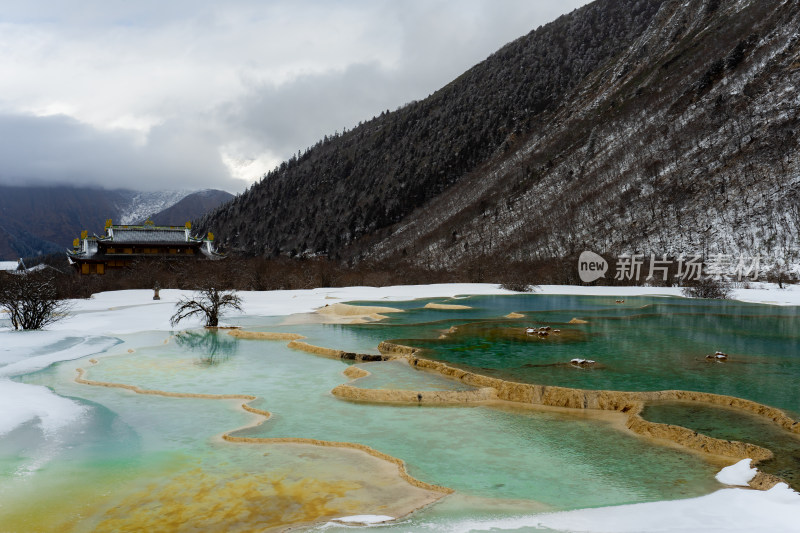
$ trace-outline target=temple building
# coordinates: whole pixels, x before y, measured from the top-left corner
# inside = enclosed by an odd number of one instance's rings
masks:
[[[81,237],[73,242],[73,250],[67,252],[69,262],[82,274],[105,274],[107,270],[128,267],[133,261],[160,258],[182,260],[218,259],[224,256],[215,251],[213,244],[213,234],[209,233],[204,239],[191,236],[191,225],[188,221],[184,227],[166,226],[155,226],[150,220],[142,225],[114,225],[107,219],[104,236],[88,236],[88,231],[83,231]]]

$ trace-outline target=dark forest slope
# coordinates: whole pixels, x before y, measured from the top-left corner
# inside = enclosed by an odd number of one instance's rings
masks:
[[[198,230],[212,229],[230,250],[260,255],[287,252],[324,252],[335,255],[359,237],[395,223],[453,185],[533,127],[535,116],[560,104],[567,93],[600,66],[624,50],[646,29],[662,0],[599,0],[536,30],[506,46],[428,98],[391,113],[385,113],[335,138],[326,138],[297,159],[292,159],[234,200],[199,222]]]
[[[800,90],[800,2],[771,0],[667,0],[663,1],[597,1],[511,43],[427,99],[374,119],[343,135],[323,141],[298,159],[288,163],[203,221],[232,249],[254,254],[285,252],[327,252],[349,258],[404,259],[434,268],[451,268],[485,257],[520,260],[571,256],[586,248],[605,253],[730,254],[768,255],[770,262],[797,262],[800,225]]]
[[[109,191],[100,189],[63,187],[20,187],[0,186],[0,259],[14,259],[63,251],[72,245],[73,239],[79,236],[82,230],[100,231],[106,219],[118,216],[120,206],[126,203],[127,199],[123,191]]]
[[[360,249],[375,259],[406,255],[423,264],[445,268],[482,255],[517,260],[573,256],[585,249],[608,253],[683,254],[764,256],[762,263],[790,269],[799,262],[800,182],[800,1],[698,1],[666,2],[651,26],[627,51],[592,74],[554,111],[540,115],[541,127],[507,154],[490,160],[483,168],[385,232],[362,244]]]

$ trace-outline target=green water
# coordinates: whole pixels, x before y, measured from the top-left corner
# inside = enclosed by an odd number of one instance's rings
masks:
[[[287,349],[283,343],[267,341],[235,341],[236,353],[214,367],[204,364],[202,355],[187,353],[179,343],[143,350],[129,356],[110,358],[91,369],[90,378],[102,381],[124,381],[144,388],[197,393],[235,392],[255,395],[262,399],[254,404],[273,413],[273,419],[255,428],[239,431],[236,435],[263,437],[295,437],[361,443],[407,461],[411,476],[481,497],[536,500],[559,508],[595,506],[700,495],[716,486],[712,479],[715,469],[696,457],[667,448],[655,447],[579,413],[553,413],[506,407],[457,407],[377,406],[338,400],[330,395],[330,389],[349,380],[341,374],[346,364]],[[448,390],[464,388],[460,384],[426,372],[416,371],[395,362],[362,365],[372,372],[373,387],[401,384],[405,389]],[[232,421],[219,430],[233,430],[238,426]],[[656,485],[651,482],[656,475],[661,480]]]
[[[410,306],[407,313],[392,316],[387,323],[349,326],[373,339],[390,338],[428,349],[427,356],[487,374],[514,380],[579,388],[641,391],[676,389],[711,392],[746,398],[800,414],[800,388],[793,383],[800,374],[800,311],[795,307],[781,307],[733,302],[647,297],[627,297],[624,304],[615,304],[613,297],[523,295],[506,297],[480,296],[457,300],[459,304],[475,306],[468,311],[439,311]],[[547,341],[488,338],[476,327],[472,334],[438,339],[439,333],[453,325],[476,322],[488,329],[549,325],[563,330],[583,333],[584,341],[559,342],[553,335]],[[593,359],[604,366],[601,370],[577,369],[561,364],[573,358]],[[731,355],[726,363],[707,362],[704,356],[719,350]],[[525,319],[497,321],[492,319],[512,311],[524,313]],[[575,317],[587,320],[588,324],[567,324]]]
[[[419,516],[481,516],[496,509],[513,516],[515,506],[543,505],[556,510],[700,496],[721,487],[712,477],[719,469],[698,455],[649,443],[616,428],[610,419],[594,419],[584,412],[534,410],[502,404],[465,407],[375,405],[343,401],[330,394],[331,388],[350,381],[343,373],[348,364],[289,349],[283,341],[238,340],[223,333],[186,332],[167,341],[162,333],[131,334],[93,365],[86,359],[58,364],[18,379],[26,383],[44,385],[86,407],[86,416],[54,440],[29,423],[0,438],[0,521],[24,525],[19,530],[47,530],[35,516],[57,516],[64,522],[49,530],[119,529],[120,515],[135,520],[149,509],[184,509],[210,520],[219,501],[256,502],[272,516],[300,516],[283,508],[278,494],[302,494],[286,501],[337,491],[337,479],[352,497],[335,509],[354,508],[352,514],[369,513],[403,496],[404,483],[378,477],[375,459],[351,450],[312,448],[302,453],[288,446],[231,444],[218,437],[239,427],[237,436],[291,437],[362,443],[405,461],[412,477],[455,489],[457,494]],[[797,413],[799,404],[798,309],[668,298],[629,298],[619,306],[613,298],[525,295],[374,303],[406,309],[386,322],[356,325],[283,324],[281,317],[248,317],[239,320],[253,330],[297,332],[313,344],[373,354],[381,340],[396,339],[429,349],[429,356],[489,374],[517,380],[585,388],[647,390],[672,388],[707,391],[744,397]],[[754,441],[767,432],[755,422],[665,405],[648,407],[646,414],[725,438]],[[358,387],[418,390],[465,390],[463,384],[395,362],[359,364],[372,375],[352,382]],[[251,405],[272,412],[271,420],[250,428],[259,418],[237,408],[241,402],[139,395],[123,389],[80,385],[73,381],[76,366],[88,369],[88,378],[174,392],[218,394],[250,394],[260,398]],[[547,325],[563,331],[544,340],[520,338],[521,327]],[[575,357],[592,358],[603,364],[598,369],[579,369],[560,364]],[[781,432],[771,427],[765,446],[791,450]],[[456,311],[424,309],[428,301],[469,305],[474,308]],[[313,498],[303,504],[309,515],[325,516],[330,510]],[[731,355],[728,363],[707,363],[704,356],[719,349]],[[276,479],[292,488],[263,492]],[[524,320],[502,319],[512,311],[526,313]],[[782,462],[774,468],[779,474],[794,466]],[[567,324],[575,316],[589,324]],[[209,504],[207,493],[221,495]],[[456,333],[438,338],[455,325]]]
[[[788,433],[767,420],[747,413],[728,408],[680,402],[649,403],[642,414],[644,418],[654,422],[679,425],[690,428],[703,434],[721,439],[744,441],[768,448],[775,454],[774,458],[758,464],[758,469],[778,476],[785,480],[796,490],[800,489],[800,435]]]
[[[417,370],[411,367],[404,361],[390,361],[386,362],[361,363],[357,366],[369,372],[371,375],[358,379],[350,384],[354,386],[367,389],[381,389],[412,390],[417,391],[474,390],[475,388],[458,381],[444,377],[437,373]]]

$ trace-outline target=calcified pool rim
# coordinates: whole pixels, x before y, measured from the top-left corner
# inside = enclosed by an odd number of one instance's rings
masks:
[[[414,347],[383,341],[378,346],[379,355],[354,353],[293,341],[287,346],[312,354],[355,361],[404,360],[414,368],[428,370],[459,381],[475,389],[467,391],[418,391],[387,389],[366,389],[347,384],[339,385],[331,391],[335,396],[352,401],[379,403],[449,405],[486,403],[499,400],[517,404],[575,409],[594,409],[618,412],[627,415],[626,428],[640,436],[669,442],[687,449],[735,460],[751,458],[754,465],[772,458],[774,453],[767,448],[744,442],[714,438],[682,426],[651,422],[640,416],[647,402],[674,400],[724,406],[747,412],[766,419],[793,434],[800,435],[800,422],[793,419],[780,409],[737,397],[710,393],[680,390],[640,391],[634,392],[584,389],[514,382],[463,370],[441,362],[421,357],[422,350]],[[748,484],[754,488],[765,490],[785,481],[777,476],[760,471]],[[354,379],[366,375],[359,373],[349,376]]]
[[[259,444],[290,443],[303,444],[327,447],[355,449],[396,465],[400,477],[412,486],[444,495],[452,493],[452,489],[424,482],[415,478],[408,474],[405,462],[368,446],[357,443],[329,441],[316,439],[285,437],[271,438],[234,436],[236,432],[261,425],[272,417],[272,413],[267,410],[251,407],[249,403],[258,400],[257,396],[245,394],[209,394],[176,392],[153,389],[144,389],[135,385],[113,382],[91,380],[86,378],[87,372],[85,368],[77,368],[74,382],[85,385],[100,387],[124,389],[138,394],[159,396],[171,398],[203,399],[218,400],[247,400],[238,406],[246,412],[260,416],[261,420],[223,433],[220,438],[229,442]],[[95,365],[100,362],[96,359],[90,359],[90,364]]]
[[[726,406],[756,414],[795,434],[800,434],[800,424],[778,409],[732,396],[677,390],[642,392],[630,392],[582,389],[512,382],[467,371],[423,357],[419,348],[383,341],[378,346],[379,355],[357,353],[317,346],[301,341],[304,337],[294,333],[254,332],[235,329],[227,333],[238,338],[257,340],[290,341],[287,347],[322,357],[354,361],[402,361],[414,368],[430,371],[470,386],[472,390],[427,390],[423,391],[361,388],[349,383],[336,386],[330,391],[335,397],[350,401],[377,403],[444,405],[470,405],[506,402],[519,405],[613,411],[626,415],[625,427],[636,435],[663,441],[691,450],[736,461],[750,457],[755,465],[770,458],[774,455],[769,449],[743,442],[713,438],[681,426],[650,422],[640,415],[648,401],[677,400]],[[246,400],[238,406],[243,410],[260,417],[257,421],[225,432],[219,438],[230,443],[262,444],[297,444],[357,450],[396,466],[399,477],[411,486],[434,493],[434,497],[410,510],[404,517],[455,491],[449,488],[421,481],[409,475],[404,461],[360,443],[289,437],[248,437],[235,435],[240,431],[261,425],[273,416],[269,411],[248,405],[259,398],[248,394],[204,394],[147,389],[123,383],[89,380],[85,368],[77,368],[75,381],[83,385],[124,389],[139,394],[178,398],[190,398],[220,400]],[[749,483],[751,487],[764,490],[784,481],[776,476],[760,472]],[[350,365],[342,374],[353,380],[369,376],[370,371]],[[89,359],[91,365],[99,364],[97,359]]]

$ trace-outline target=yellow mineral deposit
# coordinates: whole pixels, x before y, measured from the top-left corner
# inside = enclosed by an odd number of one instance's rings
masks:
[[[432,303],[425,304],[424,308],[430,309],[445,310],[463,310],[472,309],[472,307],[464,305],[450,304]]]
[[[301,341],[292,341],[287,344],[288,348],[304,351],[304,352],[328,358],[358,361],[378,361],[391,359],[384,355],[349,352],[312,345]]]
[[[120,480],[124,478],[126,488],[135,480],[129,477],[130,472],[118,471],[112,476],[105,475],[101,472],[81,470],[67,473],[53,486],[24,488],[13,495],[4,495],[3,505],[8,507],[8,512],[4,512],[0,530],[4,532],[49,532],[58,533],[74,531],[113,531],[96,527],[96,518],[114,503],[110,501],[124,489],[120,487]],[[172,477],[180,469],[181,458],[173,458],[167,465],[162,462],[146,467],[138,475],[151,479]],[[166,531],[157,528],[151,531]]]
[[[358,501],[347,494],[361,487],[352,481],[331,481],[308,478],[289,480],[285,476],[276,478],[272,474],[228,473],[224,476],[209,475],[199,468],[170,479],[167,483],[154,483],[145,490],[131,495],[105,513],[96,530],[126,532],[153,531],[273,531],[283,529],[290,525],[297,525],[354,513],[360,508]]]
[[[356,401],[364,401],[376,403],[427,404],[454,405],[487,402],[493,400],[497,400],[497,395],[495,389],[488,387],[473,390],[451,391],[418,391],[387,389],[367,389],[355,387],[351,385],[339,385],[330,392],[335,396]]]
[[[207,474],[198,471],[191,475],[202,479],[184,483],[179,479],[162,489],[155,485],[114,508],[97,529],[119,531],[192,531],[197,519],[205,530],[209,526],[203,521],[207,511],[210,521],[220,520],[226,530],[274,530],[285,526],[317,521],[339,515],[363,512],[370,500],[365,493],[353,498],[345,505],[328,505],[346,492],[362,487],[358,482],[324,481],[306,478],[287,485],[284,480],[243,473],[241,478],[210,481],[201,478]],[[359,443],[339,442],[300,438],[269,438],[241,437],[231,434],[240,430],[259,425],[271,417],[271,412],[247,405],[258,398],[244,394],[203,394],[144,389],[134,385],[90,380],[86,378],[86,370],[78,367],[75,382],[85,385],[125,389],[139,394],[178,398],[224,400],[243,399],[248,401],[240,405],[243,410],[260,416],[261,420],[221,435],[222,440],[234,443],[271,445],[280,444],[293,444],[352,450],[362,453],[394,466],[397,470],[394,474],[406,484],[405,492],[389,499],[396,502],[392,508],[397,516],[404,516],[451,493],[451,489],[421,481],[409,475],[404,461]],[[270,506],[256,514],[249,502],[241,503],[239,499],[258,498],[270,500]],[[286,502],[296,502],[289,512],[282,501],[283,496]],[[212,502],[207,500],[209,493],[214,493]],[[166,514],[167,519],[158,518]]]
[[[523,314],[515,312],[512,312],[507,315],[505,315],[505,318],[514,319],[518,319],[523,318],[526,316]]]
[[[265,340],[288,341],[297,340],[305,338],[303,335],[292,333],[270,332],[257,332],[247,331],[240,329],[235,329],[228,332],[229,335],[242,339]]]
[[[293,340],[287,346],[290,348],[303,351],[315,355],[331,358],[340,359],[345,352],[343,350],[339,350],[312,345],[305,342]]]
[[[359,367],[355,366],[348,366],[343,372],[343,374],[353,380],[369,376],[370,372]]]
[[[319,308],[314,312],[320,319],[319,321],[323,323],[360,323],[383,320],[387,318],[385,314],[400,313],[404,310],[390,307],[372,306],[358,306],[341,303],[334,303]]]

